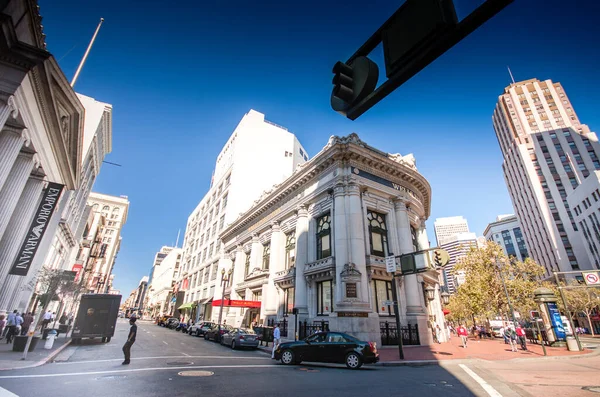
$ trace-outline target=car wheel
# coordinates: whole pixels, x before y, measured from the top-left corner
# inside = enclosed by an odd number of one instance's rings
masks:
[[[353,352],[351,352],[346,356],[346,360],[345,362],[347,367],[351,369],[359,369],[362,365],[362,361],[360,357],[357,353]]]
[[[196,330],[196,337],[199,337],[200,335],[200,331],[198,330]]]
[[[233,340],[231,344],[232,351],[233,349],[234,351],[237,347],[236,346],[235,340]]]
[[[111,337],[107,337],[106,339],[106,343],[109,343],[111,341]]]
[[[294,364],[295,360],[294,354],[291,350],[287,349],[285,350],[284,350],[281,356],[281,362],[285,365],[289,365]]]

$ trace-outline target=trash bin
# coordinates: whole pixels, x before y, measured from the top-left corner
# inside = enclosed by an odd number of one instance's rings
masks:
[[[54,342],[58,334],[56,330],[52,330],[48,333],[46,341],[44,348],[48,350],[52,349]]]
[[[22,352],[26,349],[25,348],[27,342],[28,336],[24,335],[25,336],[15,336],[15,337],[12,350],[16,352]],[[28,352],[32,352],[35,348],[40,338],[39,336],[33,336],[29,347]]]
[[[579,346],[576,339],[574,337],[570,336],[569,335],[566,339],[567,345],[569,351],[580,351]]]
[[[58,334],[60,334],[60,328],[58,329],[51,328],[47,328],[43,330],[42,339],[45,340],[46,340],[49,333],[52,331],[56,332],[58,337]]]

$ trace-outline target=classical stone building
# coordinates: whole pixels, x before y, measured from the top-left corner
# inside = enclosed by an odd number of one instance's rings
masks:
[[[426,179],[417,172],[414,156],[385,153],[363,143],[355,133],[342,138],[333,135],[323,150],[296,170],[291,176],[262,195],[251,208],[220,233],[224,255],[219,262],[219,273],[231,274],[231,283],[225,287],[223,319],[236,326],[249,326],[252,322],[282,321],[288,317],[289,337],[295,334],[292,308],[298,309],[299,320],[311,323],[327,322],[331,330],[344,331],[364,340],[381,342],[380,331],[383,322],[394,323],[391,288],[397,288],[400,306],[400,321],[402,325],[418,325],[421,344],[431,344],[430,322],[435,321],[443,328],[443,316],[440,301],[440,275],[436,270],[401,277],[395,287],[386,269],[384,257],[392,253],[399,255],[430,248],[424,224],[430,213],[431,189]],[[222,296],[221,289],[217,287],[212,317],[216,321],[220,310],[217,304]],[[432,301],[427,298],[427,290],[435,292]]]

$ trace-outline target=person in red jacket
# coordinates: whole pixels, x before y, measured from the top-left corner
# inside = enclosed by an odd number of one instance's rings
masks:
[[[526,335],[524,329],[520,326],[522,325],[517,325],[516,332],[518,338],[521,346],[522,350],[526,351],[527,350],[526,341]]]
[[[457,333],[460,337],[463,345],[463,349],[467,347],[468,337],[468,331],[461,323],[457,329]]]

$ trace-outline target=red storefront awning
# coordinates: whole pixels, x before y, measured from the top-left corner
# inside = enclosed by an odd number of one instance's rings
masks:
[[[261,302],[259,301],[234,300],[229,299],[225,299],[223,302],[223,306],[232,307],[255,308],[260,308],[261,306]],[[218,300],[213,300],[212,305],[214,307],[220,307],[221,305],[222,300],[220,299]]]

